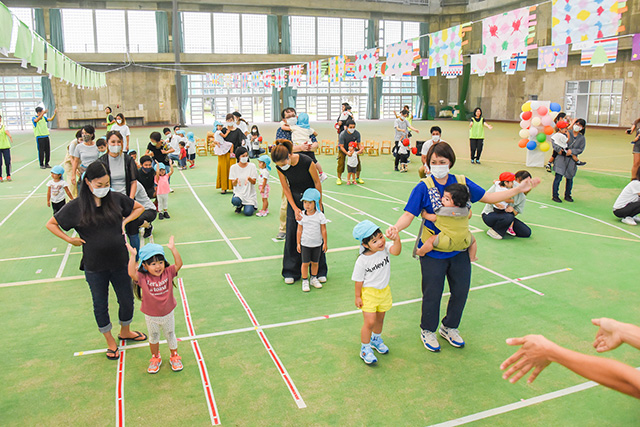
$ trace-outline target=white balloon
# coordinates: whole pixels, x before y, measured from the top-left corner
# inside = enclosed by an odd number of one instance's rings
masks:
[[[531,124],[536,127],[541,125],[541,121],[540,117],[535,117],[531,120]]]

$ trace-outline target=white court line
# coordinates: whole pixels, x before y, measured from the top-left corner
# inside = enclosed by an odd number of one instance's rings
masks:
[[[481,265],[475,262],[472,262],[472,264],[478,267],[499,277],[527,290],[536,294],[540,296],[544,296],[544,293],[543,293],[525,285],[521,283],[514,279],[512,279],[489,268]]]
[[[225,274],[228,283],[243,307],[262,342],[277,368],[282,377],[294,400],[299,409],[307,408],[303,399],[288,372],[274,350],[252,311],[248,304],[235,284],[229,274]]]
[[[29,162],[17,169],[11,171],[13,175],[26,167],[32,163],[39,161],[40,160],[36,157],[35,159]],[[60,148],[68,146],[69,143],[68,142],[59,146],[52,150],[51,149],[51,154]]]
[[[57,279],[61,278],[64,271],[64,269],[68,260],[73,245],[69,243],[64,254],[64,256],[59,268],[59,269],[55,277]],[[76,231],[74,231],[71,236],[72,238],[76,236]]]
[[[42,258],[53,257],[61,257],[65,254],[57,253],[53,253],[55,254],[51,254],[32,256],[20,257],[12,258],[0,259],[0,262],[12,261],[25,260]]]
[[[220,242],[224,242],[226,240],[224,239],[211,239],[213,240],[209,240],[195,241],[189,242],[175,243],[176,246],[181,245],[190,245],[208,243]],[[229,241],[250,239],[252,237],[248,236],[250,237],[244,237],[228,238]],[[164,246],[168,246],[166,245],[161,245]]]
[[[329,193],[330,194],[336,194],[350,197],[351,198],[359,198],[372,200],[390,203],[394,203],[396,204],[400,203],[393,200],[387,200],[378,198],[359,195],[345,193],[333,191],[325,190],[323,188],[323,194]]]
[[[215,220],[211,214],[198,196],[193,188],[182,171],[180,173],[194,196],[214,226],[218,231],[227,244],[235,255],[238,260],[242,260],[242,257],[226,235],[222,229]]]
[[[49,180],[52,179],[48,176],[37,186],[35,187],[33,191],[26,196],[8,215],[0,222],[0,227],[26,202],[39,188]]]
[[[571,233],[587,235],[591,236],[600,237],[619,240],[634,242],[639,242],[640,240],[621,237],[618,237],[600,234],[594,233],[585,232],[576,230],[559,228],[545,225],[531,223],[527,222],[526,224],[530,226],[534,226],[544,228],[560,231]]]
[[[361,309],[349,311],[296,320],[263,325],[259,326],[263,329],[269,329],[300,324],[348,316],[361,313]],[[178,341],[183,341],[207,338],[222,336],[254,331],[256,327],[248,327],[216,332],[200,334],[192,336],[181,337]],[[552,275],[565,272],[572,271],[571,267],[525,276],[515,279],[517,281],[523,281]],[[510,279],[498,282],[495,282],[470,288],[470,292],[489,288],[511,283]],[[73,356],[81,356],[104,353],[106,349],[100,349],[75,352]],[[406,305],[422,301],[422,297],[413,299],[407,300],[392,303],[393,306],[399,306]],[[148,347],[148,343],[140,343],[138,344],[127,345],[127,349]],[[451,292],[447,292],[442,296],[449,296]],[[167,343],[164,339],[160,344]]]

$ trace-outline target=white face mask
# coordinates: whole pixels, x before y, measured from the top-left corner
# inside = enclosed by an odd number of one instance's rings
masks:
[[[288,163],[282,166],[280,166],[280,169],[284,171],[288,170],[291,166],[291,165],[292,164]]]
[[[351,134],[355,132],[355,129],[349,129],[348,127],[347,132]]]
[[[93,188],[92,191],[93,195],[99,198],[103,198],[104,197],[109,193],[110,189],[109,187],[104,187],[106,188]]]
[[[241,163],[247,163],[249,162],[249,158],[247,157],[242,157],[239,159]]]
[[[440,135],[432,135],[432,141],[435,142],[439,142],[440,140]]]
[[[573,131],[576,132],[580,132],[582,129],[583,128],[579,125],[574,125],[573,127]]]
[[[288,119],[287,120],[287,124],[291,126],[293,126],[297,125],[297,117],[293,117]]]
[[[449,165],[431,165],[430,171],[435,178],[440,179],[445,178],[449,173]]]
[[[116,121],[119,125],[120,124],[122,123],[122,119],[116,119]]]
[[[236,124],[235,123],[231,121],[232,122],[226,122],[227,129],[228,127],[232,127]]]
[[[108,148],[109,152],[113,153],[114,154],[119,154],[122,150],[122,146],[118,145],[109,145]]]

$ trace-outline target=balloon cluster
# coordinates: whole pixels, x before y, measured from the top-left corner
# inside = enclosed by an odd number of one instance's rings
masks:
[[[544,102],[536,101],[529,101],[523,104],[521,108],[522,112],[520,116],[521,120],[520,125],[521,129],[519,135],[521,139],[518,144],[520,148],[526,148],[529,150],[534,150],[539,147],[541,151],[545,152],[550,149],[550,145],[547,141],[547,137],[554,133],[554,119],[561,110],[560,104],[556,103],[550,103],[549,108],[546,107]]]

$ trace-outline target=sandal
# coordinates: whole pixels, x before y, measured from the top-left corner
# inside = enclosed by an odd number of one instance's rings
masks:
[[[119,352],[119,348],[114,349],[116,350],[108,349],[107,349],[106,353],[106,357],[110,360],[118,360],[120,355]]]
[[[119,335],[118,334],[118,339],[120,340],[133,341],[144,341],[148,339],[147,335],[141,332],[137,331],[133,331],[136,335],[135,337],[127,338],[123,338]]]

